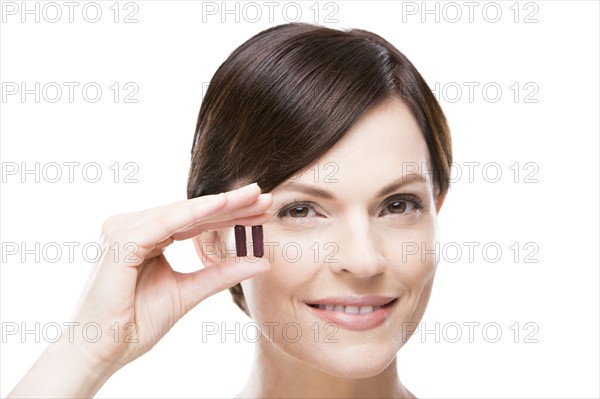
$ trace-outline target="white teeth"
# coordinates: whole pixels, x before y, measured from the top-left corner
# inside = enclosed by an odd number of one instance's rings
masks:
[[[360,308],[356,306],[346,306],[344,312],[348,314],[359,314],[359,312]]]
[[[363,306],[359,307],[357,306],[353,306],[331,305],[332,304],[324,305],[320,304],[316,306],[322,310],[332,311],[343,312],[347,314],[364,314],[372,312],[382,307],[382,305],[370,306]]]

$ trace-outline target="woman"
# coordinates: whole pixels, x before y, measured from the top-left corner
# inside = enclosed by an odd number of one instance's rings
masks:
[[[187,200],[139,212],[114,216],[104,223],[101,240],[106,249],[123,247],[123,251],[106,251],[94,269],[73,318],[80,325],[93,322],[102,327],[101,340],[93,342],[63,334],[61,340],[49,347],[9,396],[92,396],[113,373],[152,348],[187,311],[209,296],[229,287],[235,302],[261,329],[251,376],[238,397],[414,397],[398,378],[395,356],[422,317],[430,295],[436,267],[435,258],[422,252],[435,246],[438,213],[448,189],[451,158],[450,135],[442,110],[417,70],[395,47],[375,34],[360,30],[340,31],[314,25],[296,23],[277,26],[257,34],[233,52],[215,73],[201,107],[193,146]],[[162,252],[172,241],[192,239],[205,268],[189,274],[174,272]],[[263,225],[265,256],[237,257],[233,226],[258,226]],[[127,339],[112,339],[115,324],[130,331]]]

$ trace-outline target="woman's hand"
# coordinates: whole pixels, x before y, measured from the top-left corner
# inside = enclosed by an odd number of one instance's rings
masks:
[[[102,229],[101,243],[103,250],[102,256],[93,269],[90,279],[77,307],[73,321],[78,329],[88,324],[87,334],[75,334],[75,340],[67,343],[68,333],[64,332],[62,342],[51,345],[9,396],[37,395],[50,396],[92,396],[115,371],[151,349],[183,315],[204,299],[270,268],[268,261],[263,258],[251,263],[228,255],[224,261],[187,274],[174,271],[163,253],[164,249],[174,241],[192,238],[203,232],[237,225],[257,225],[265,223],[270,217],[266,212],[273,202],[270,194],[261,194],[258,185],[252,184],[239,189],[216,195],[208,195],[143,211],[114,216],[106,220]],[[73,377],[72,387],[65,381],[65,369],[60,370],[60,381],[55,381],[50,377],[61,361],[70,363],[66,366],[86,382]]]

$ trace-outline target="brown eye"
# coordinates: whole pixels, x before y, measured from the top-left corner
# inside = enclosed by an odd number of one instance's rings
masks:
[[[401,201],[397,200],[392,202],[388,205],[387,206],[387,210],[391,213],[402,213],[406,212],[407,206],[407,202],[405,201]]]
[[[307,216],[309,211],[308,207],[304,206],[300,206],[289,209],[289,213],[291,217],[296,218],[302,218]]]
[[[380,215],[381,216],[393,214],[398,215],[398,217],[403,217],[420,213],[423,208],[423,203],[421,199],[415,195],[409,194],[399,194],[391,197],[386,200]]]
[[[319,216],[319,213],[315,209],[316,204],[308,202],[295,202],[286,206],[278,212],[277,216],[282,219],[288,219],[298,221],[302,220],[302,221],[306,220],[307,221]]]

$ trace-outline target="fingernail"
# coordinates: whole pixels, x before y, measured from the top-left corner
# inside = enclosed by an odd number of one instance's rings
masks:
[[[246,239],[246,235],[245,226],[239,225],[235,225],[234,230],[235,239],[236,245],[236,255],[239,257],[243,257],[247,256]]]
[[[253,190],[255,186],[259,186],[258,185],[255,181],[254,183],[249,184],[238,189],[238,191],[249,191]]]
[[[264,250],[263,227],[261,224],[256,226],[252,226],[251,231],[252,231],[253,251],[254,256],[259,258],[264,255]]]
[[[260,194],[258,200],[261,201],[267,201],[271,199],[272,195],[271,193],[263,193],[265,194]]]

